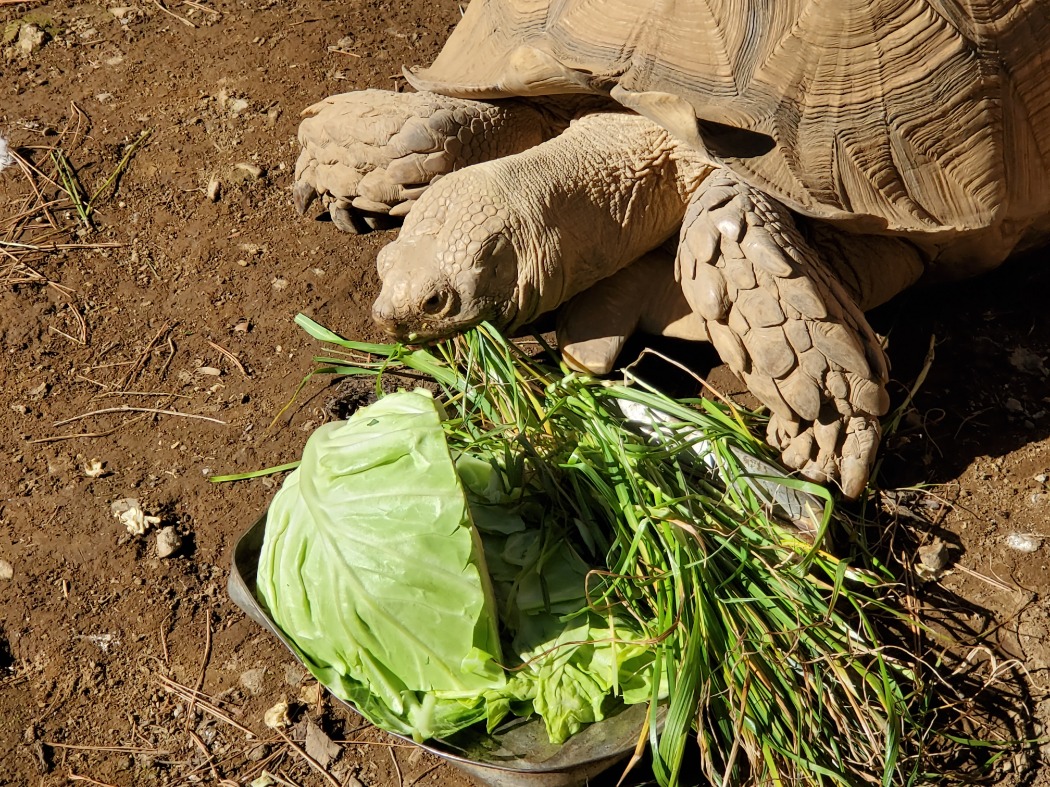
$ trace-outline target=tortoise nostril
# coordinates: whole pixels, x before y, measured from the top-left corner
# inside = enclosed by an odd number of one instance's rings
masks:
[[[447,296],[443,293],[439,292],[435,292],[425,299],[422,304],[422,310],[428,314],[435,314],[441,311],[444,307],[447,301]]]

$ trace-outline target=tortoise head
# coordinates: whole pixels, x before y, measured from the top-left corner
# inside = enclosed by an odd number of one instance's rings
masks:
[[[445,184],[445,180],[463,180],[454,174],[433,184],[409,213],[399,237],[380,251],[376,261],[383,287],[372,309],[373,318],[387,333],[401,341],[418,342],[434,340],[465,331],[485,320],[505,329],[515,323],[519,312],[518,297],[519,258],[513,243],[505,209],[487,193],[465,190],[460,183],[454,194]]]

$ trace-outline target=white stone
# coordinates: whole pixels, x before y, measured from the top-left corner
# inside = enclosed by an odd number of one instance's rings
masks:
[[[171,556],[177,552],[182,545],[182,539],[173,526],[168,526],[158,530],[156,538],[156,549],[158,558],[166,558]]]
[[[1040,549],[1043,540],[1041,536],[1029,533],[1012,533],[1005,538],[1005,544],[1011,549],[1021,552],[1028,553],[1032,553]]]
[[[10,152],[8,141],[2,136],[0,136],[0,171],[2,171],[6,168],[15,164],[15,160],[13,156]]]

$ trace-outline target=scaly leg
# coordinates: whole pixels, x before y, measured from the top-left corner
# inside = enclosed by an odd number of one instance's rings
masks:
[[[864,292],[848,293],[839,278],[855,262],[902,271],[919,264],[914,251],[901,246],[904,262],[898,265],[875,258],[830,262],[807,241],[787,208],[723,170],[717,170],[698,188],[686,213],[679,246],[676,273],[691,307],[704,319],[714,348],[771,412],[767,438],[782,454],[783,462],[816,482],[837,481],[848,499],[859,497],[868,480],[880,438],[879,417],[888,411],[888,364],[882,346],[863,315]]]
[[[357,233],[383,216],[403,217],[431,182],[452,171],[476,163],[520,152],[560,133],[572,116],[561,112],[561,103],[547,105],[514,100],[488,102],[451,98],[431,93],[400,93],[378,90],[366,90],[331,96],[304,111],[298,134],[302,149],[296,165],[293,201],[301,215],[320,195],[338,229]]]

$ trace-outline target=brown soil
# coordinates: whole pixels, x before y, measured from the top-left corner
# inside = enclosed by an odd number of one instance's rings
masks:
[[[65,202],[27,225],[17,216],[39,201],[19,168],[0,173],[0,240],[22,225],[20,241],[91,245],[45,252],[6,246],[0,259],[0,334],[8,361],[0,370],[0,445],[9,469],[0,476],[0,557],[14,572],[0,581],[0,783],[14,785],[247,783],[265,768],[303,786],[330,784],[261,722],[265,709],[288,698],[345,746],[329,770],[341,784],[462,786],[467,779],[419,750],[404,748],[322,699],[289,657],[226,599],[225,586],[234,539],[263,511],[276,483],[270,479],[216,487],[207,480],[214,472],[242,472],[294,460],[309,432],[324,419],[328,393],[320,384],[270,428],[310,365],[315,346],[292,322],[300,310],[349,337],[375,339],[367,313],[376,288],[373,258],[390,233],[350,236],[295,214],[289,196],[299,109],[334,92],[398,85],[401,64],[429,62],[460,14],[455,0],[376,4],[347,0],[154,2],[130,8],[60,2],[0,5],[0,29],[26,18],[48,33],[43,45],[24,55],[6,34],[0,52],[0,132],[46,173],[54,172],[49,150],[60,147],[89,193],[101,186],[143,130],[152,130],[115,185],[97,199],[90,232]],[[1046,545],[1026,554],[1006,545],[1011,533],[1050,536],[1050,398],[1047,394],[1050,319],[1043,305],[1050,268],[1033,258],[976,283],[902,299],[876,316],[879,329],[889,331],[897,368],[897,399],[916,376],[931,335],[939,342],[929,377],[883,457],[884,486],[932,485],[925,493],[895,497],[910,536],[948,540],[954,567],[924,594],[962,610],[959,623],[989,636],[974,658],[1029,691],[1014,702],[1023,718],[1046,721],[1049,647]],[[144,536],[132,536],[111,514],[111,502],[130,496],[162,521]],[[1050,784],[1030,755],[997,775],[1002,784]],[[175,556],[157,558],[155,531],[172,526],[183,542]],[[206,196],[213,178],[222,184],[217,203]],[[49,200],[58,190],[33,176]],[[180,695],[200,688],[198,707]],[[122,406],[160,411],[98,412]],[[302,741],[303,724],[289,734]]]

